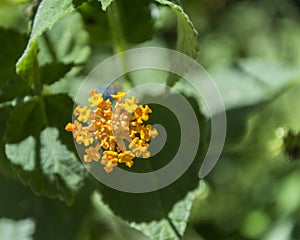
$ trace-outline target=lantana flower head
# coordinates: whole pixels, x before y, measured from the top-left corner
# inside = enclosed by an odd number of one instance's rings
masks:
[[[76,142],[86,147],[84,157],[83,155],[84,162],[90,163],[96,161],[103,165],[105,172],[109,173],[119,164],[123,164],[131,169],[134,163],[133,159],[137,157],[149,158],[151,155],[148,149],[150,141],[157,136],[158,132],[151,124],[144,124],[149,118],[149,114],[153,112],[148,105],[139,105],[138,99],[133,96],[125,98],[126,92],[119,92],[110,94],[110,97],[105,96],[92,89],[89,93],[90,97],[88,98],[89,106],[76,106],[73,113],[76,119],[73,123],[68,123],[65,128],[66,131],[72,132]],[[100,152],[103,152],[101,157]]]

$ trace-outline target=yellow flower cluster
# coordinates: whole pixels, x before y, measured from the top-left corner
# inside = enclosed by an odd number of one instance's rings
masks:
[[[82,144],[87,148],[85,149],[84,162],[100,161],[101,164],[104,165],[104,170],[108,173],[112,171],[114,167],[123,162],[128,167],[132,167],[134,157],[150,158],[150,153],[148,149],[150,140],[156,137],[159,132],[149,124],[146,125],[143,123],[149,119],[149,115],[152,111],[148,105],[138,105],[139,101],[133,96],[122,101],[126,93],[124,92],[119,92],[116,94],[111,94],[111,98],[116,100],[114,105],[109,99],[104,99],[102,94],[92,89],[89,93],[90,97],[88,100],[90,107],[86,106],[83,107],[79,105],[74,109],[74,115],[77,119],[72,123],[68,123],[65,128],[68,131],[72,132],[75,139],[78,144]],[[100,153],[101,148],[103,149],[103,157]]]

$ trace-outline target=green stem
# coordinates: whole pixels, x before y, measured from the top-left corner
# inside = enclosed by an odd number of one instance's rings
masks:
[[[34,80],[33,85],[34,83],[34,89],[35,93],[37,96],[41,96],[42,90],[42,86],[40,78],[40,74],[38,62],[37,55],[35,54],[34,58],[33,62],[34,60]]]
[[[121,53],[127,50],[127,44],[124,35],[123,27],[122,26],[120,12],[117,1],[113,1],[109,7],[107,9],[107,14],[110,27],[112,36],[114,43],[114,51],[116,54]],[[125,77],[130,86],[133,86],[133,82],[128,72],[126,71],[127,67],[126,59],[124,55],[120,55],[120,61],[123,69],[122,70],[127,73],[125,73]]]
[[[116,53],[120,53],[126,50],[127,49],[126,42],[126,41],[123,35],[123,30],[121,22],[121,18],[118,6],[116,1],[113,1],[109,7],[108,6],[107,13],[108,19],[111,31],[112,37],[114,41],[115,47],[115,51]]]

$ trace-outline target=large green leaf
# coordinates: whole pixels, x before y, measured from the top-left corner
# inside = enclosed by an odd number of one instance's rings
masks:
[[[34,97],[27,101],[17,106],[13,110],[7,118],[7,126],[5,134],[5,139],[7,143],[17,143],[25,138],[30,135],[34,136],[47,126],[51,126],[56,127],[59,129],[61,136],[69,135],[68,140],[63,137],[64,143],[69,142],[72,138],[69,134],[65,134],[64,127],[70,120],[72,116],[73,102],[71,98],[64,94],[57,94],[55,95],[45,95],[42,97]]]
[[[189,142],[189,146],[194,146],[197,151],[197,154],[193,162],[182,176],[178,176],[179,178],[168,186],[155,191],[144,193],[131,193],[121,192],[105,186],[98,186],[103,197],[103,201],[110,207],[115,214],[130,222],[149,222],[166,218],[177,202],[185,198],[187,193],[197,188],[199,180],[198,175],[199,169],[207,147],[207,130],[208,125],[204,117],[200,114],[198,105],[194,99],[188,98],[189,101],[194,110],[198,119],[201,131],[201,136],[199,145],[194,142]],[[168,109],[159,105],[151,105],[152,112],[150,119],[151,123],[161,124],[165,129],[167,133],[167,140],[162,150],[156,155],[146,160],[140,159],[136,159],[133,168],[129,171],[140,172],[149,172],[160,169],[168,164],[176,154],[181,141],[180,126],[176,116]],[[175,101],[171,96],[165,99],[166,102],[171,101]],[[136,211],[136,209],[143,209],[143,211]],[[190,129],[195,133],[196,129]]]
[[[6,145],[6,153],[23,182],[31,187],[35,192],[44,194],[51,197],[55,197],[65,201],[71,203],[75,194],[80,188],[85,177],[85,172],[83,167],[74,154],[67,149],[75,151],[72,136],[64,131],[64,127],[71,118],[73,103],[70,98],[62,94],[44,96],[39,98],[35,97],[16,107],[10,114],[7,120],[7,128],[5,134],[5,139],[7,143],[12,143]]]
[[[33,98],[28,101],[24,103],[17,107],[13,110],[8,118],[7,127],[5,137],[6,142],[11,143],[15,143],[19,142],[28,136],[38,134],[42,129],[46,127],[46,123],[43,114],[43,110],[42,101],[38,98]]]
[[[40,77],[43,83],[49,85],[59,80],[64,77],[67,72],[72,68],[72,64],[68,64],[68,65],[61,63],[57,62],[53,62],[53,63],[42,66],[40,70]]]
[[[167,215],[164,219],[157,221],[153,221],[149,223],[133,223],[129,224],[134,228],[142,232],[147,236],[154,240],[163,240],[167,239],[174,240],[180,240],[184,235],[188,221],[190,216],[190,212],[195,198],[201,191],[201,181],[199,187],[195,190],[188,193],[184,199],[176,203],[171,211]]]
[[[25,50],[23,54],[17,63],[17,72],[25,79],[31,84],[34,82],[34,76],[36,64],[37,42],[40,37],[45,31],[53,26],[59,19],[65,15],[74,11],[73,0],[43,0],[40,4],[34,19],[31,34]]]
[[[18,33],[12,30],[8,30],[6,29],[0,28],[0,43],[2,47],[0,54],[0,66],[1,64],[0,73],[0,83],[1,85],[12,77],[15,76],[15,64],[24,49],[26,43],[26,39],[24,35]]]
[[[26,39],[25,36],[14,31],[0,28],[0,45],[6,47],[3,47],[0,53],[0,102],[3,102],[11,100],[25,93],[28,93],[30,88],[25,82],[22,82],[20,78],[16,75],[15,68],[15,64],[17,60],[21,55],[26,43]]]
[[[194,27],[192,22],[189,17],[184,11],[182,7],[176,4],[171,1],[165,0],[154,0],[161,4],[169,7],[176,13],[177,17],[177,45],[176,50],[196,60],[199,50],[200,50],[198,38],[197,39],[198,34],[196,29]],[[182,73],[187,72],[189,68],[189,63],[178,59],[174,59],[173,67],[177,69],[180,68]],[[180,78],[174,74],[170,74],[168,81],[168,85],[173,86]]]
[[[131,228],[128,224],[124,222],[119,218],[109,213],[106,205],[97,201],[97,207],[94,201],[96,194],[92,194],[94,186],[92,180],[85,185],[77,196],[72,206],[67,206],[62,202],[58,201],[34,194],[31,190],[19,182],[14,180],[5,178],[0,175],[0,189],[1,193],[5,193],[5,197],[0,198],[0,216],[7,219],[34,219],[35,227],[34,240],[51,240],[55,239],[74,240],[90,239],[97,240],[109,240],[113,239],[118,240],[130,239],[135,240],[150,239],[143,236],[143,234],[136,230]],[[24,238],[20,237],[20,240]]]
[[[0,102],[2,103],[10,101],[16,99],[20,99],[28,95],[32,95],[32,90],[26,82],[22,80],[19,76],[15,75],[16,76],[13,76],[5,82],[0,90]]]
[[[90,51],[88,34],[84,29],[83,23],[80,14],[74,12],[63,17],[50,29],[46,31],[38,41],[38,46],[39,50],[37,58],[40,67],[39,72],[40,81],[45,84],[50,85],[60,80],[67,75],[70,81],[82,68],[80,65],[88,58]]]
[[[84,225],[93,210],[90,202],[91,186],[87,185],[80,191],[71,207],[60,201],[54,200],[43,196],[39,196],[33,193],[28,187],[24,186],[21,182],[0,176],[0,191],[6,195],[0,199],[0,216],[4,218],[13,219],[23,219],[27,218],[34,219],[35,227],[34,240],[50,240],[57,239],[72,240],[77,239],[76,237],[81,230],[81,226]],[[23,236],[17,239],[23,239]]]
[[[63,64],[67,65],[72,64],[76,65],[81,64],[87,59],[90,53],[90,48],[88,45],[89,41],[89,37],[87,32],[85,31],[83,21],[81,16],[78,12],[74,12],[63,17],[50,29],[46,30],[43,36],[39,38],[38,43],[39,52],[38,55],[38,59],[39,65],[44,67],[48,64],[56,65],[57,69],[63,69]],[[50,72],[53,69],[49,69]],[[52,67],[55,69],[55,66]]]
[[[61,144],[58,138],[59,134],[57,129],[53,128],[45,128],[37,138],[30,136],[18,144],[6,144],[6,154],[14,166],[22,182],[30,186],[36,193],[45,195],[49,197],[57,198],[70,204],[73,202],[75,194],[82,186],[85,176],[85,171],[83,165],[78,160],[74,154],[67,150],[65,146]]]
[[[31,219],[27,219],[15,221],[16,220],[6,219],[0,219],[0,236],[1,240],[20,240],[18,239],[27,240],[33,240],[32,236],[34,233],[35,228],[35,224],[33,220]]]
[[[182,7],[178,5],[171,1],[165,0],[154,0],[157,2],[163,5],[165,5],[169,7],[176,13],[178,21],[178,33],[177,46],[177,50],[195,59],[197,56],[199,49],[199,43],[197,38],[198,34],[196,29],[194,27],[192,22],[189,17],[184,11]]]
[[[43,98],[45,106],[45,114],[46,112],[48,126],[56,127],[58,129],[60,138],[63,144],[67,146],[67,148],[75,153],[76,151],[74,142],[72,137],[69,132],[68,133],[65,129],[66,124],[71,121],[73,108],[74,104],[71,98],[64,94],[58,94],[54,95],[45,95]]]

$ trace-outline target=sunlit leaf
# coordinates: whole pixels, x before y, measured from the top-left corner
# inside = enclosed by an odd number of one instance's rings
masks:
[[[35,224],[33,220],[31,219],[17,220],[19,221],[8,219],[0,219],[0,236],[1,240],[20,240],[18,239],[27,240],[33,240],[33,236],[35,229]]]
[[[150,223],[131,223],[130,225],[134,228],[142,232],[147,236],[154,240],[162,240],[167,239],[174,240],[178,240],[182,239],[183,235],[184,235],[189,218],[192,205],[195,198],[201,191],[201,182],[199,187],[195,190],[188,193],[186,197],[182,200],[177,202],[169,213],[162,220],[149,222]]]
[[[75,149],[74,141],[71,134],[65,130],[65,127],[67,123],[71,121],[72,117],[72,113],[74,104],[71,98],[64,94],[58,94],[54,95],[45,95],[43,98],[45,105],[45,114],[46,112],[48,126],[56,127],[58,129],[60,138],[63,144],[67,146],[69,150],[74,151],[72,152],[77,153]]]
[[[177,17],[177,45],[176,50],[196,60],[199,50],[200,50],[197,31],[194,27],[188,15],[184,11],[182,7],[176,4],[171,1],[165,0],[154,0],[161,4],[169,7],[176,13]],[[174,68],[182,70],[180,72],[184,73],[188,71],[189,67],[189,63],[178,59],[174,59]],[[173,86],[180,78],[171,73],[168,79],[168,86]]]
[[[57,129],[53,128],[45,128],[37,138],[30,136],[18,144],[6,144],[6,154],[14,166],[22,182],[31,187],[36,193],[45,195],[53,198],[57,198],[70,204],[73,202],[75,194],[82,186],[85,175],[84,167],[78,160],[75,155],[67,150],[67,149],[58,139],[59,134]]]
[[[5,134],[5,139],[7,143],[12,143],[6,145],[6,154],[16,170],[21,180],[32,188],[35,192],[43,194],[50,197],[55,197],[70,203],[72,202],[75,194],[81,187],[85,176],[85,172],[83,167],[74,153],[69,151],[68,148],[75,152],[72,136],[64,131],[64,127],[71,118],[71,114],[73,103],[71,99],[65,95],[62,94],[58,95],[51,95],[40,98],[33,98],[15,108],[11,113],[7,120],[7,128]],[[52,126],[56,128],[49,128]]]
[[[90,48],[88,45],[89,41],[89,37],[87,32],[85,31],[81,15],[77,12],[73,12],[59,19],[59,21],[50,29],[46,30],[43,36],[39,38],[38,43],[39,52],[37,57],[39,65],[44,67],[45,64],[55,64],[59,65],[59,63],[67,65],[72,64],[76,65],[81,64],[86,61],[90,53]],[[59,68],[63,68],[62,66]]]
[[[113,0],[98,0],[101,2],[102,8],[105,12],[106,10],[106,8],[110,5]]]
[[[31,34],[25,50],[23,54],[17,63],[17,72],[25,79],[32,84],[34,81],[34,74],[37,70],[33,68],[37,67],[35,61],[37,50],[37,42],[39,38],[45,31],[53,26],[59,19],[65,15],[74,11],[73,0],[43,0],[40,4],[34,19]]]

